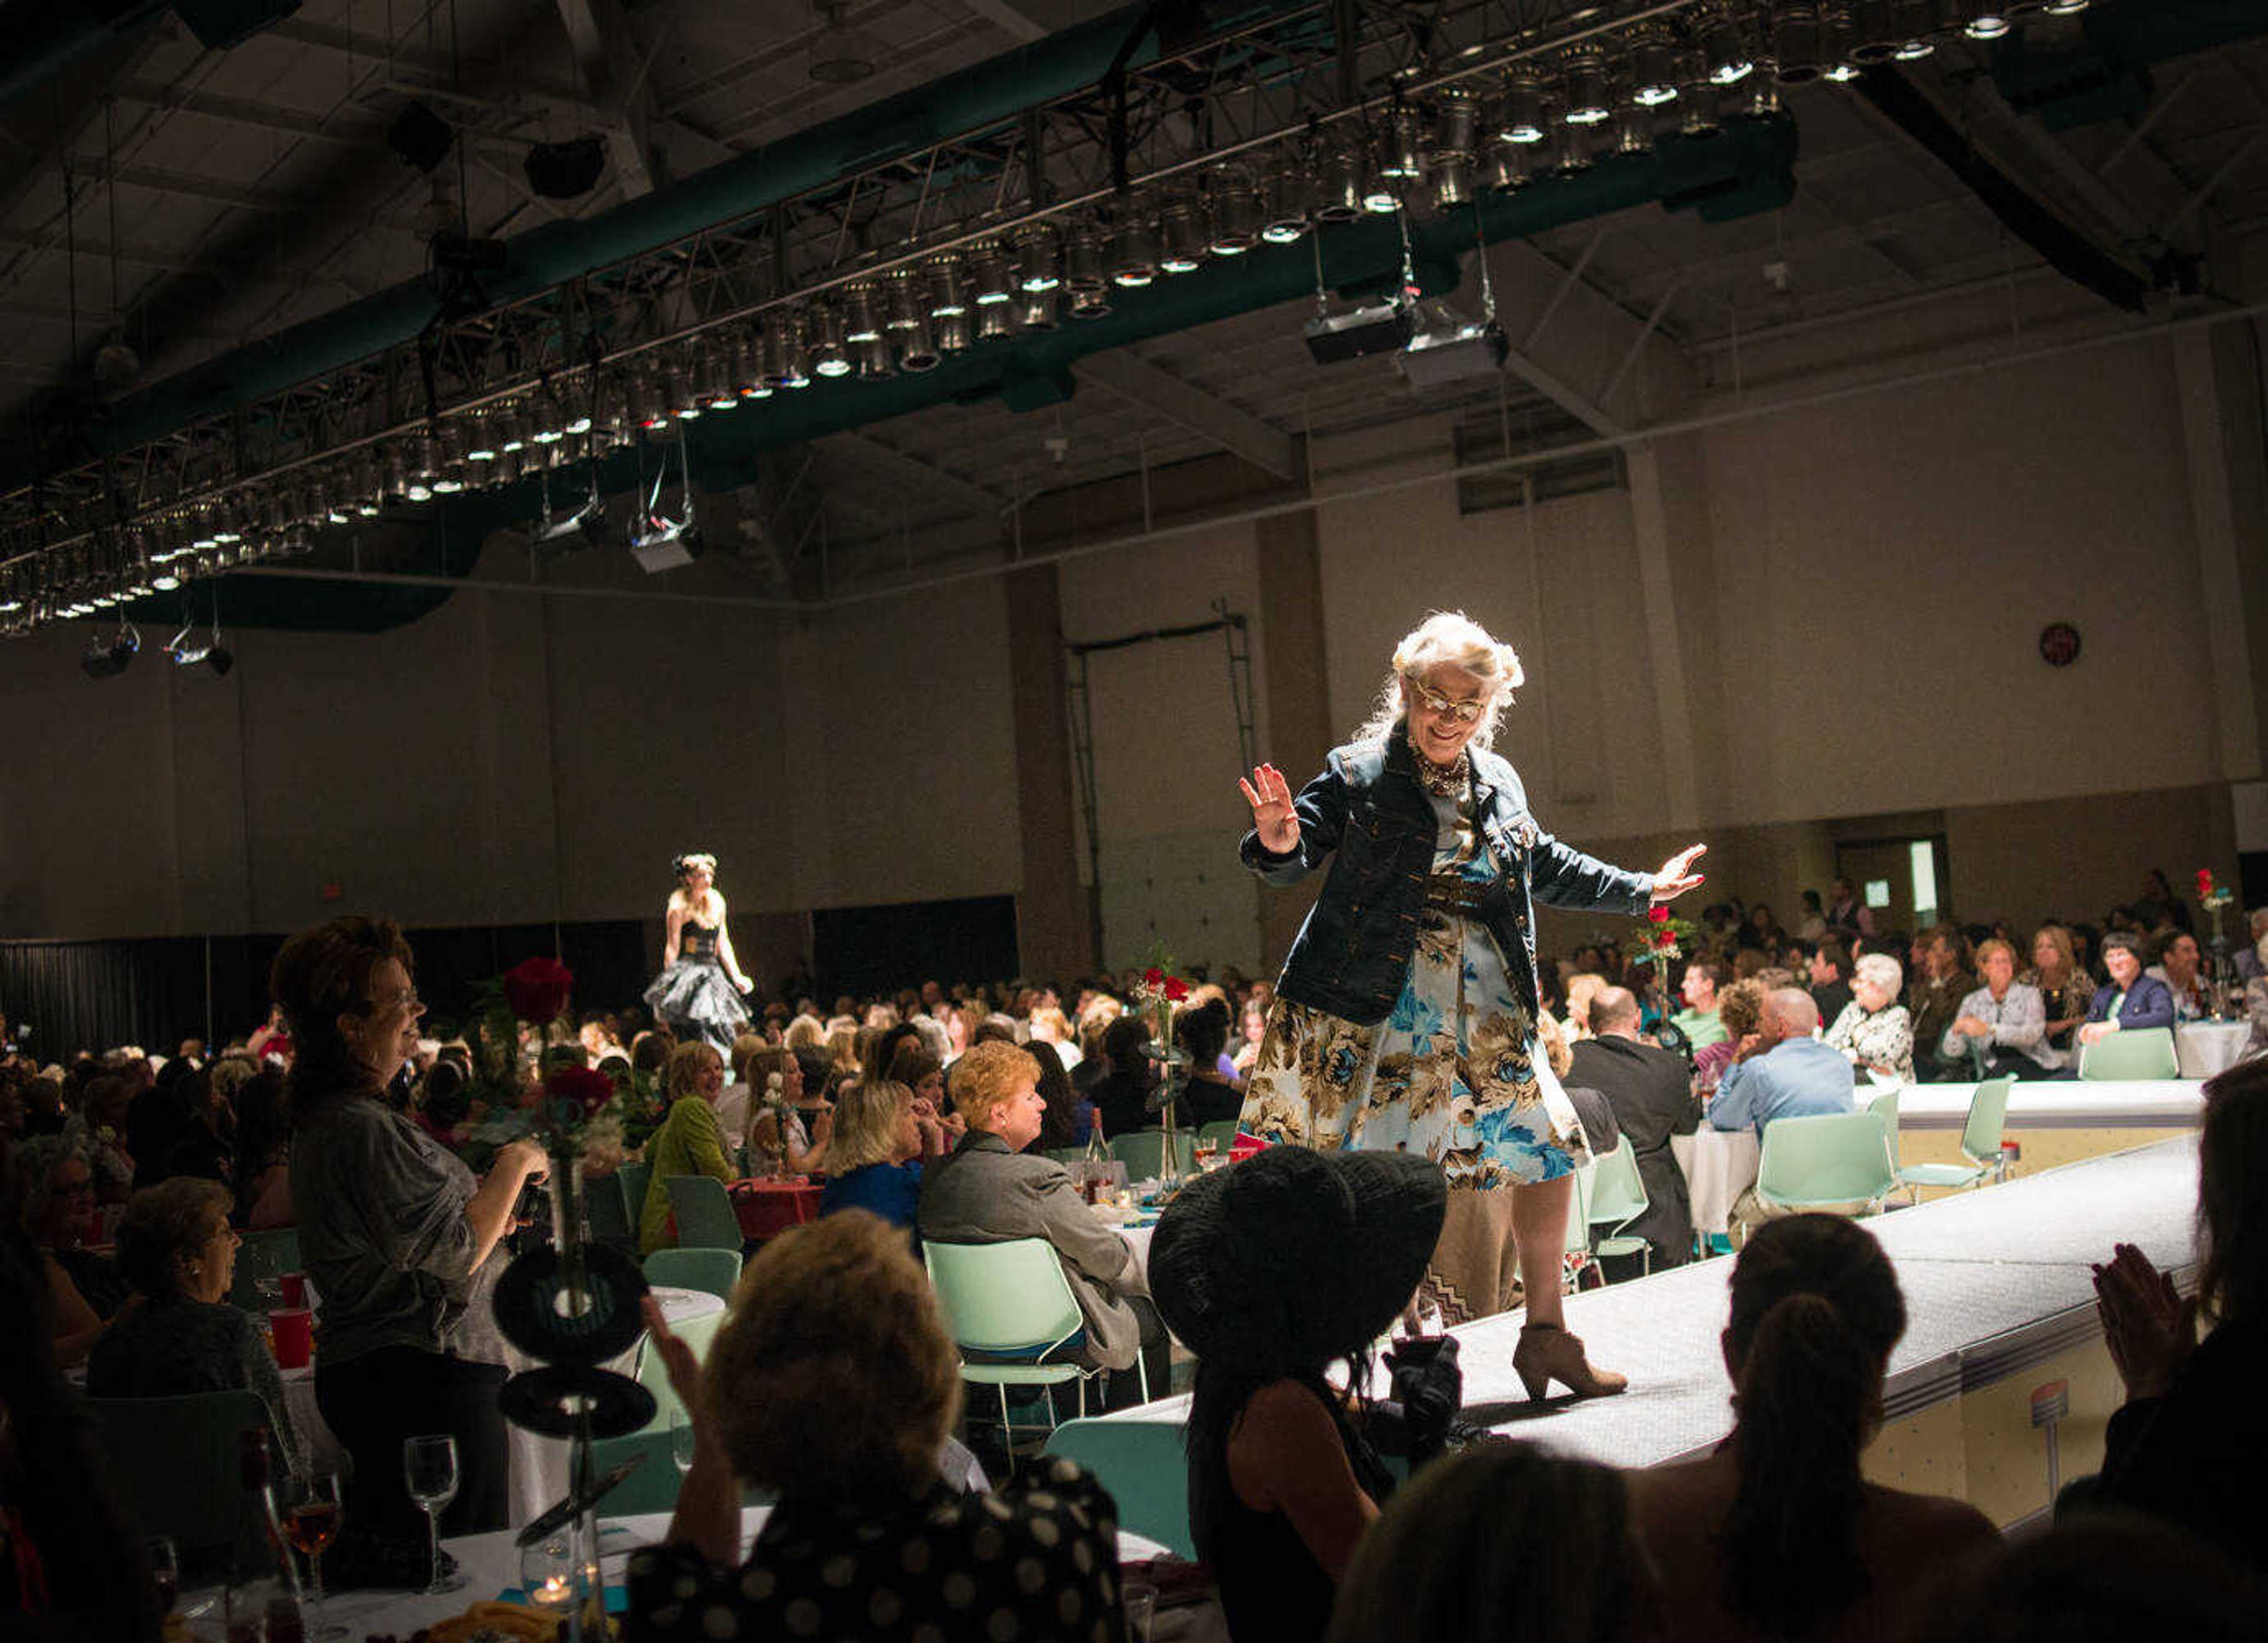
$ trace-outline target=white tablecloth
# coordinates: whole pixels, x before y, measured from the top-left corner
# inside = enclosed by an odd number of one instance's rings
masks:
[[[1725,1234],[1731,1205],[1756,1180],[1760,1160],[1760,1143],[1752,1128],[1724,1132],[1704,1125],[1692,1135],[1671,1136],[1672,1154],[1689,1181],[1691,1223],[1696,1232],[1706,1234]]]
[[[2178,1069],[2181,1078],[2202,1079],[2215,1076],[2240,1060],[2251,1031],[2249,1021],[2198,1021],[2178,1025],[2174,1031]]]
[[[510,1521],[515,1528],[527,1521],[567,1493],[569,1445],[565,1440],[542,1437],[513,1426],[509,1431]],[[340,1468],[346,1467],[345,1453],[323,1421],[316,1404],[313,1369],[285,1372],[284,1387],[289,1416],[313,1457]],[[724,1300],[706,1292],[657,1286],[652,1292],[671,1324],[724,1311]],[[633,1373],[637,1352],[635,1345],[603,1367],[625,1374]],[[509,1347],[504,1353],[506,1367],[516,1372],[535,1366]]]

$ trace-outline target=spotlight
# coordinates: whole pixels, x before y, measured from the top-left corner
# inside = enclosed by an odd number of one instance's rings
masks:
[[[833,304],[821,300],[814,303],[811,309],[810,341],[812,368],[818,375],[832,379],[848,375],[852,366],[846,350],[843,313]]]
[[[973,324],[971,313],[964,312],[936,320],[934,330],[937,350],[940,357],[956,355],[966,352],[973,343]]]
[[[1066,244],[1064,284],[1074,292],[1099,293],[1107,291],[1109,282],[1104,265],[1103,239],[1100,226],[1090,221],[1082,223],[1071,235]]]
[[[1224,166],[1214,168],[1211,179],[1213,231],[1208,247],[1213,255],[1233,256],[1247,253],[1259,239],[1265,222],[1259,194],[1248,173],[1238,167]]]
[[[845,86],[871,76],[879,65],[879,53],[844,19],[845,0],[818,0],[815,9],[825,24],[811,42],[807,72],[811,79],[823,85]]]
[[[553,199],[575,199],[589,192],[598,182],[606,165],[606,142],[601,136],[585,136],[560,142],[534,144],[522,165],[531,191],[538,196]]]
[[[1006,340],[1016,335],[1012,310],[1006,304],[987,304],[980,306],[977,313],[976,339],[980,343]]]
[[[1809,4],[1779,4],[1771,13],[1772,47],[1778,81],[1783,85],[1807,84],[1819,77],[1823,65],[1822,18],[1818,6]]]
[[[416,435],[413,446],[413,457],[409,475],[403,493],[409,501],[420,503],[431,500],[436,480],[439,477],[440,460],[437,441],[431,433]]]
[[[1974,8],[1963,26],[1963,32],[1969,38],[1984,41],[2000,38],[2010,31],[2009,11],[1999,4],[1984,4]]]
[[[129,624],[122,624],[107,644],[99,639],[81,659],[80,666],[91,678],[103,678],[122,674],[138,652],[140,645],[139,633]]]
[[[1119,225],[1113,238],[1108,268],[1112,283],[1125,289],[1148,286],[1156,278],[1161,254],[1155,228],[1144,213],[1131,210]]]
[[[1649,110],[1633,107],[1618,111],[1613,122],[1612,149],[1615,153],[1624,155],[1649,153],[1653,148],[1653,117]]]
[[[970,294],[979,307],[1007,304],[1020,284],[1011,273],[1000,247],[996,242],[985,241],[972,247],[968,256],[968,278]]]
[[[1508,356],[1508,341],[1496,321],[1466,322],[1445,314],[1445,323],[1413,335],[1395,359],[1401,372],[1414,388],[1424,390],[1469,379],[1496,374]]]
[[[1014,237],[1017,265],[1017,289],[1027,293],[1049,292],[1061,284],[1059,242],[1055,228],[1046,223],[1034,223],[1018,230]]]
[[[733,379],[728,352],[713,336],[701,346],[697,357],[696,392],[703,408],[709,410],[729,410],[737,408],[741,401],[738,384]]]
[[[920,284],[920,270],[902,264],[890,270],[887,295],[888,319],[886,327],[897,350],[900,367],[914,373],[934,368],[939,358],[931,339],[926,307],[926,296]]]
[[[666,385],[650,361],[639,368],[632,379],[631,403],[637,425],[648,431],[655,431],[666,427],[672,418]]]
[[[1319,364],[1329,364],[1402,348],[1415,332],[1415,316],[1407,303],[1390,302],[1361,307],[1343,313],[1321,315],[1307,321],[1302,330],[1312,357]]]
[[[1422,181],[1427,166],[1421,139],[1421,117],[1416,109],[1403,107],[1394,109],[1381,138],[1381,156],[1378,169],[1381,175],[1398,181]]]
[[[1511,193],[1526,187],[1533,180],[1529,166],[1529,151],[1525,145],[1514,143],[1499,136],[1491,144],[1488,186],[1497,193]]]
[[[1854,0],[1849,11],[1852,43],[1848,53],[1851,63],[1862,66],[1889,62],[1894,58],[1898,43],[1889,0]]]
[[[1675,100],[1679,94],[1678,58],[1666,31],[1655,25],[1640,28],[1634,35],[1631,53],[1632,100],[1641,107],[1654,107]]]
[[[1720,129],[1719,107],[1721,90],[1701,71],[1699,60],[1697,56],[1694,60],[1695,77],[1688,81],[1679,104],[1680,130],[1686,136],[1699,136],[1712,134]]]
[[[1263,209],[1264,223],[1259,236],[1272,246],[1294,243],[1307,232],[1309,204],[1314,183],[1302,167],[1292,164],[1272,173],[1267,181]]]
[[[776,315],[771,335],[777,339],[776,346],[767,346],[765,377],[778,387],[794,390],[809,387],[812,379],[805,354],[803,318],[800,313],[791,308]]]
[[[660,497],[666,476],[666,460],[656,474],[652,492],[630,527],[630,542],[632,556],[642,570],[651,573],[689,564],[703,547],[697,526],[686,447],[681,440],[678,447],[681,479],[681,519],[672,519],[660,510]]]
[[[1562,176],[1571,176],[1589,169],[1595,163],[1587,128],[1563,124],[1555,128],[1552,144],[1553,171]]]
[[[1720,86],[1737,83],[1753,71],[1756,63],[1736,20],[1727,11],[1715,10],[1705,16],[1695,31],[1711,82]]]
[[[895,375],[889,343],[878,336],[849,343],[856,363],[858,374],[861,379],[878,379]]]
[[[960,259],[954,254],[944,253],[930,258],[928,263],[931,294],[929,314],[932,319],[942,319],[966,313],[968,302],[961,285]]]
[[[1859,70],[1856,61],[1853,16],[1850,7],[1832,4],[1821,7],[1819,55],[1823,77],[1837,83],[1846,83],[1857,79]]]
[[[669,417],[677,420],[690,420],[697,418],[703,414],[703,408],[688,378],[681,369],[674,365],[665,368],[661,378],[662,399],[667,409]]]
[[[562,425],[568,436],[582,436],[590,432],[593,425],[592,403],[596,389],[595,379],[587,386],[575,380],[569,383],[564,400],[564,412]]]
[[[1566,59],[1562,80],[1565,106],[1562,117],[1568,125],[1588,126],[1604,123],[1611,116],[1613,101],[1608,88],[1603,55],[1596,47],[1582,47],[1571,53]]]
[[[844,341],[854,345],[873,343],[880,338],[881,332],[877,309],[878,289],[873,281],[857,281],[845,287],[843,297]]]
[[[529,413],[531,438],[537,444],[555,444],[564,436],[565,420],[557,399],[548,386],[539,389],[531,401]]]
[[[1021,329],[1027,331],[1050,331],[1057,328],[1059,322],[1059,291],[1050,290],[1025,294],[1017,309],[1018,322]]]
[[[1507,80],[1505,98],[1498,119],[1498,136],[1505,141],[1522,144],[1538,144],[1545,139],[1547,122],[1543,81],[1534,69],[1523,69],[1514,71]]]
[[[1158,259],[1158,268],[1166,274],[1181,275],[1194,272],[1203,265],[1209,244],[1200,202],[1186,194],[1169,196],[1162,209],[1162,249]]]
[[[1358,138],[1345,136],[1328,146],[1322,158],[1314,218],[1320,223],[1340,224],[1358,220],[1363,213],[1367,167],[1363,147]]]
[[[1934,23],[1929,0],[1890,0],[1889,10],[1893,58],[1897,61],[1918,61],[1932,55],[1936,48],[1932,33]]]

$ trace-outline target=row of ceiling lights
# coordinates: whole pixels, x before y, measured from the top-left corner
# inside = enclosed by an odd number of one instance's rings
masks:
[[[1715,129],[1728,94],[1750,114],[1776,109],[1778,85],[1853,77],[1864,64],[1924,56],[1948,33],[1995,39],[2032,12],[2068,16],[2088,0],[1995,5],[1981,0],[1853,0],[1852,4],[1704,8],[1674,27],[1659,22],[1515,69],[1492,85],[1453,85],[1388,109],[1371,131],[1322,136],[1270,161],[1215,165],[1201,182],[1102,216],[1027,223],[1007,235],[905,264],[693,342],[656,348],[620,374],[563,376],[504,407],[439,419],[431,430],[271,485],[254,485],[148,516],[134,528],[0,574],[0,631],[21,631],[46,618],[78,617],[240,564],[306,553],[312,528],[376,518],[388,498],[420,502],[580,460],[690,419],[826,381],[924,372],[976,345],[1108,314],[1119,294],[1326,226],[1418,207],[1457,209],[1484,188],[1509,193],[1543,175],[1578,173],[1605,154],[1646,151],[1668,114],[1688,136]]]

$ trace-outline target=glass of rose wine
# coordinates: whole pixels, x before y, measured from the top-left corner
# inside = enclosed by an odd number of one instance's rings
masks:
[[[318,1466],[295,1478],[295,1497],[284,1516],[284,1531],[294,1547],[307,1558],[310,1573],[310,1621],[306,1635],[319,1639],[339,1639],[348,1635],[345,1626],[321,1620],[325,1597],[321,1572],[322,1554],[336,1539],[342,1525],[343,1508],[341,1478],[335,1470]]]

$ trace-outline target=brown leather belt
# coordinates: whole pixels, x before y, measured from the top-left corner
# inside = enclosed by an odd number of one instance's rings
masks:
[[[1431,876],[1425,880],[1425,901],[1428,909],[1438,912],[1476,917],[1485,912],[1491,886],[1450,876]]]

